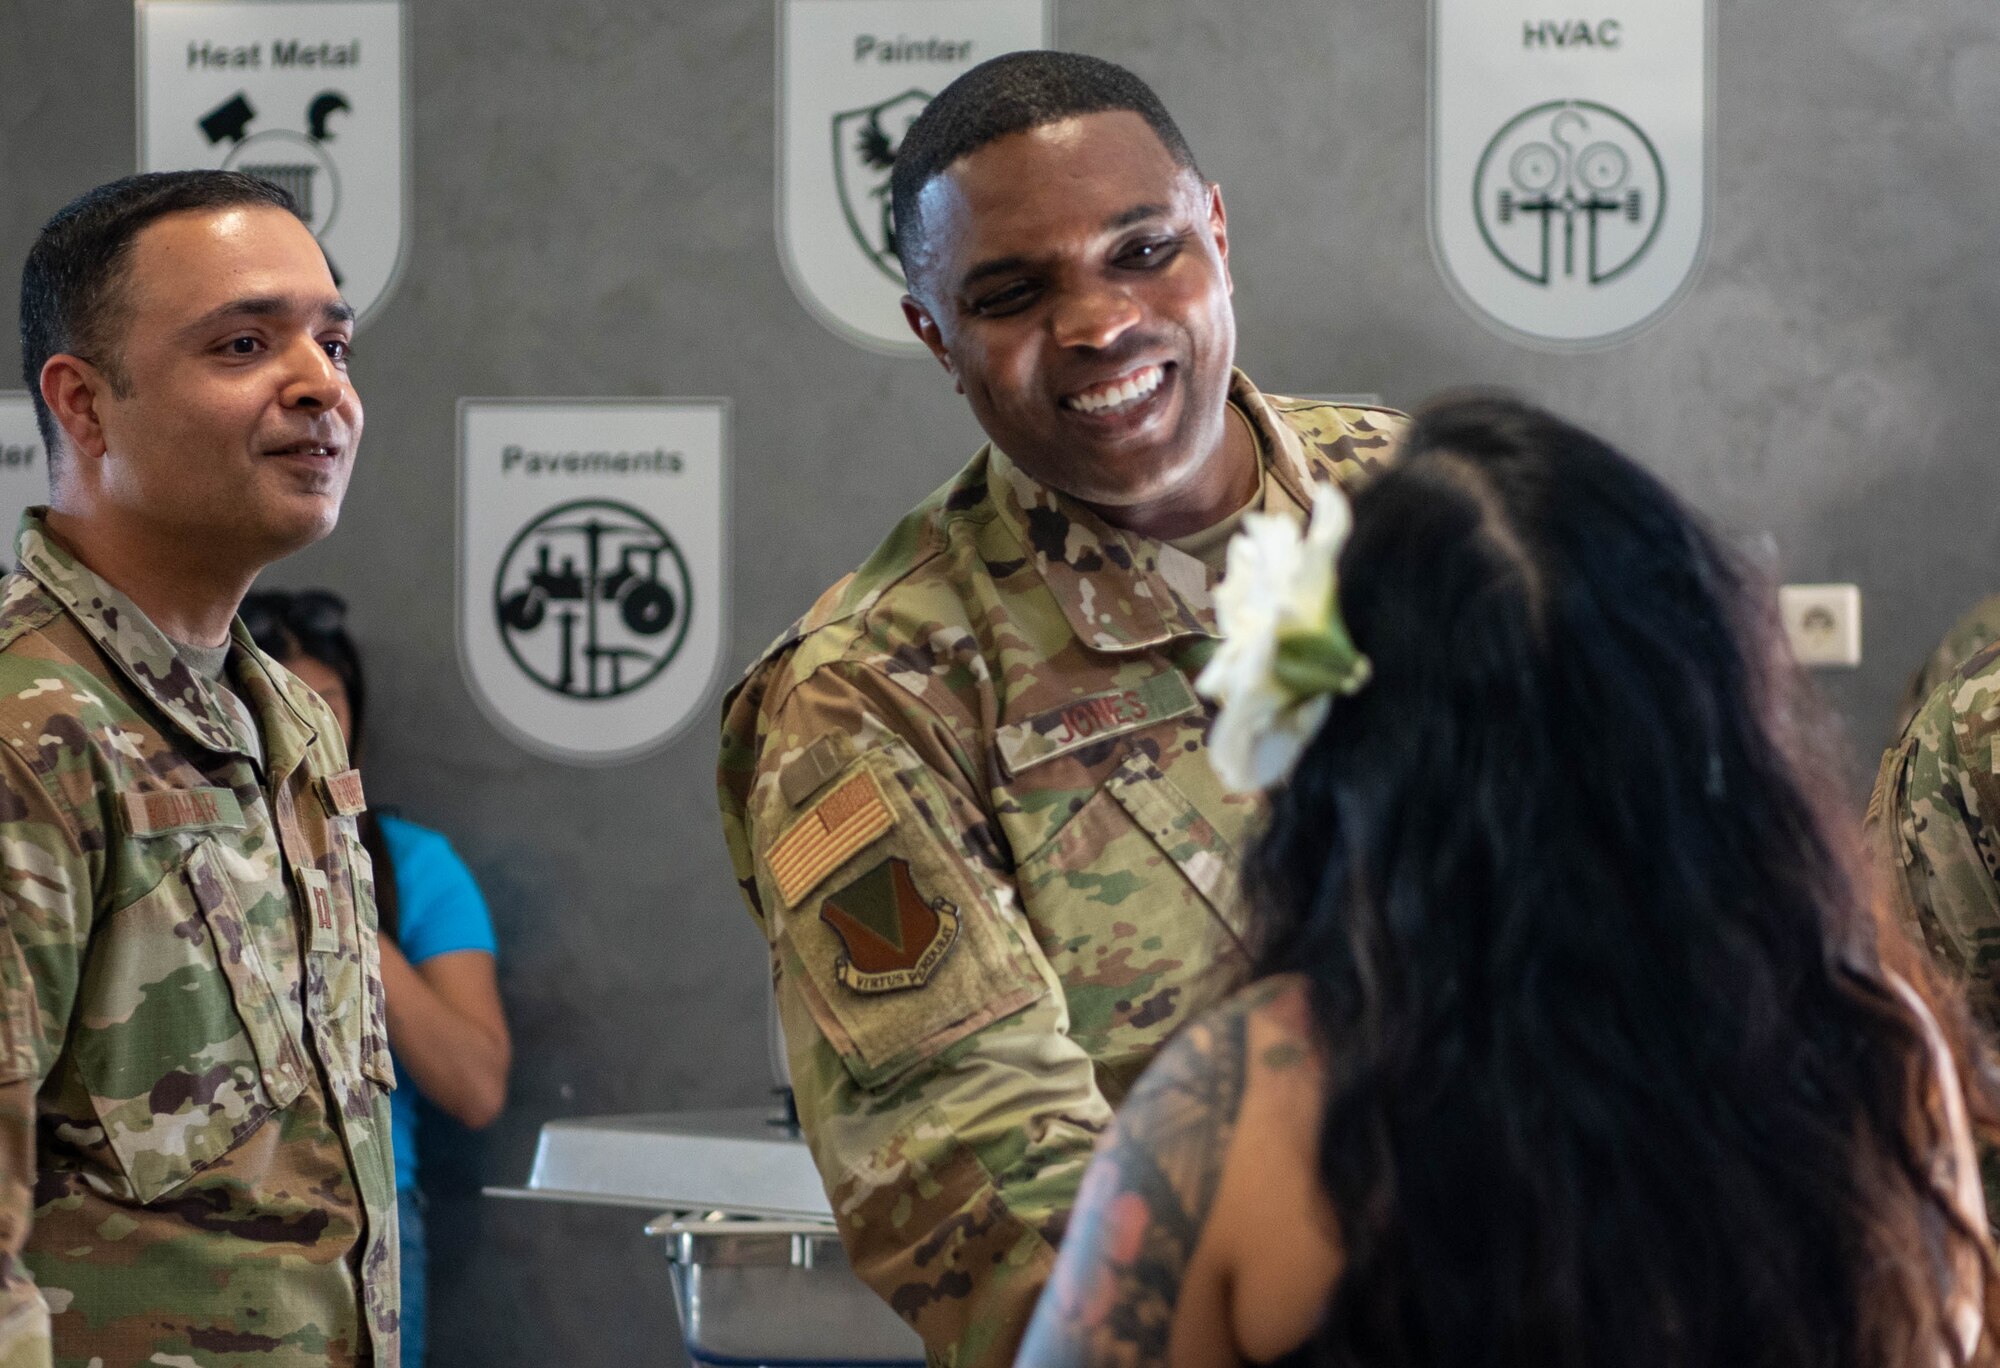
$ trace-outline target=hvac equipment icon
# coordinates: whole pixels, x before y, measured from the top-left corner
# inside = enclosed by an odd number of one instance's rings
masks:
[[[568,502],[548,510],[522,529],[508,546],[496,577],[493,600],[503,642],[516,665],[538,684],[565,697],[598,700],[630,694],[661,674],[686,639],[692,591],[686,562],[670,535],[646,513],[620,502],[594,499]]]
[[[1563,100],[1538,105],[1511,119],[1487,145],[1474,178],[1475,215],[1485,244],[1515,275],[1546,288],[1570,283],[1592,288],[1610,282],[1634,267],[1653,245],[1664,219],[1667,186],[1663,164],[1651,140],[1634,122],[1609,107],[1589,101]]]

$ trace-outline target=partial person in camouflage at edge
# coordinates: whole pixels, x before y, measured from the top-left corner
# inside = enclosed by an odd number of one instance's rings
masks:
[[[92,191],[52,218],[31,250],[21,289],[24,370],[51,458],[52,506],[27,513],[17,545],[22,569],[0,584],[0,1367],[396,1365],[398,1268],[385,1027],[369,869],[354,827],[364,799],[332,716],[313,693],[257,648],[233,613],[259,569],[333,530],[361,431],[362,411],[346,372],[352,321],[317,244],[282,191],[231,172],[178,172],[129,178]]]
[[[911,127],[894,170],[893,195],[909,322],[965,395],[990,443],[773,645],[726,701],[720,780],[724,824],[743,892],[768,939],[800,1115],[855,1269],[919,1331],[934,1363],[983,1368],[1009,1363],[1048,1271],[1093,1144],[1132,1081],[1175,1028],[1240,987],[1247,973],[1236,861],[1257,806],[1223,789],[1205,753],[1210,715],[1189,684],[1217,646],[1211,594],[1228,536],[1252,507],[1300,514],[1319,479],[1353,486],[1387,458],[1400,414],[1266,397],[1232,367],[1235,340],[1223,201],[1150,89],[1123,68],[1075,54],[1030,52],[994,59],[949,86]]]
[[[1869,811],[1879,865],[1898,911],[1938,963],[1962,983],[1975,1016],[1989,1033],[2000,1032],[2000,869],[2000,642],[1991,642],[1961,661],[1932,691],[1883,759]]]
[[[1981,600],[1954,624],[1923,664],[1913,673],[1899,702],[1894,734],[1899,737],[1905,733],[1919,709],[1949,674],[1975,651],[2000,638],[2000,593]]]

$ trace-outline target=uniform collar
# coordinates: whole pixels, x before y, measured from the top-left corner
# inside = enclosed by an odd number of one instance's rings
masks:
[[[214,686],[191,671],[168,638],[129,597],[82,563],[46,526],[44,508],[34,507],[24,513],[17,540],[17,561],[77,622],[129,681],[182,731],[205,748],[218,753],[254,758],[255,750],[239,734],[232,716],[215,696]],[[292,729],[270,723],[288,716],[306,735],[280,747],[274,740],[272,762],[278,766],[280,748],[288,753],[309,744],[312,729],[283,691],[270,682],[262,657],[239,619],[232,624],[232,643],[258,663],[244,673],[269,686],[270,693],[252,686],[249,701],[267,732],[279,734]]]
[[[989,478],[1000,514],[1013,528],[1078,639],[1101,651],[1127,651],[1153,648],[1178,637],[1218,635],[1212,607],[1204,598],[1178,591],[1161,571],[1162,558],[1183,555],[1159,542],[1110,525],[1081,502],[1030,477],[996,447],[988,445]],[[1267,477],[1277,479],[1301,507],[1311,506],[1304,446],[1241,371],[1232,371],[1228,397],[1244,410],[1258,434]]]

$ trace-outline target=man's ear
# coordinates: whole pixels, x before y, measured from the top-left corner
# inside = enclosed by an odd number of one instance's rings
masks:
[[[904,294],[901,304],[906,321],[913,332],[946,370],[957,382],[957,372],[939,325],[927,306],[913,294]],[[957,384],[957,390],[963,394],[963,384]]]
[[[57,353],[44,362],[39,378],[40,394],[67,439],[70,454],[85,458],[103,456],[107,444],[99,411],[100,402],[112,389],[107,377],[93,364],[73,354]]]
[[[1229,292],[1233,297],[1233,279],[1229,273],[1227,220],[1221,189],[1218,183],[1212,183],[1207,187],[1209,224],[1216,246]]]

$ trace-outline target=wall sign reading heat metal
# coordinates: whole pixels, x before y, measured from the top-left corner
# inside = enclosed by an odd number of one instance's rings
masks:
[[[662,744],[692,718],[716,678],[724,643],[727,404],[720,400],[531,400],[461,399],[458,620],[462,662],[475,697],[496,725],[530,750],[575,763],[611,763],[636,757]]]
[[[319,241],[345,297],[365,322],[389,296],[402,267],[408,217],[408,103],[405,97],[404,10],[400,0],[136,0],[139,166],[144,172],[222,167],[244,172],[286,188]]]
[[[1586,17],[1552,16],[1535,0],[1432,0],[1430,222],[1433,246],[1446,282],[1475,315],[1521,342],[1550,349],[1617,343],[1660,319],[1691,285],[1707,242],[1712,154],[1713,0],[1600,0]]]

